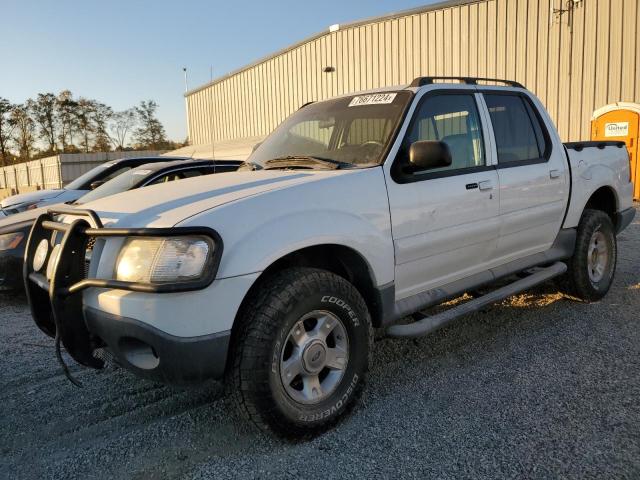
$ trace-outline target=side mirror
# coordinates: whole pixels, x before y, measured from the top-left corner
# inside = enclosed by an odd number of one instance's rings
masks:
[[[90,189],[93,190],[99,187],[105,183],[107,183],[103,180],[99,180],[92,182],[90,185]]]
[[[409,151],[409,166],[411,171],[418,171],[450,166],[452,163],[452,158],[450,150],[446,143],[439,141],[418,141],[411,144]]]

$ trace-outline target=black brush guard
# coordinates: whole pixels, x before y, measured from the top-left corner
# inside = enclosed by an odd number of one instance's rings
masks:
[[[94,357],[94,350],[102,346],[100,339],[94,338],[86,327],[83,310],[82,291],[90,287],[108,288],[151,293],[167,293],[202,289],[211,284],[216,275],[223,249],[222,241],[218,233],[211,229],[203,227],[146,228],[140,229],[118,228],[104,228],[98,216],[92,210],[69,209],[50,210],[38,218],[33,225],[26,248],[23,269],[25,288],[32,316],[36,324],[45,334],[56,338],[56,353],[66,375],[77,384],[70,376],[60,355],[59,347],[61,343],[72,358],[82,365],[98,369],[104,367],[104,360]],[[91,238],[144,236],[163,237],[182,236],[197,235],[209,237],[213,240],[214,252],[210,257],[201,278],[188,282],[149,284],[90,278],[85,278],[87,246]],[[33,267],[33,261],[38,246],[45,239],[49,245],[45,266],[36,272]],[[49,279],[45,274],[58,235],[62,235],[57,262]],[[54,215],[67,215],[79,218],[70,223],[61,223],[54,221]]]

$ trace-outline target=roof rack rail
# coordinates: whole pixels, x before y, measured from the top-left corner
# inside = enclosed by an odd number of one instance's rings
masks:
[[[426,76],[415,78],[409,86],[412,87],[419,87],[436,83],[436,80],[458,80],[465,84],[478,85],[478,81],[501,83],[518,88],[525,88],[523,85],[516,81],[500,79],[477,77],[440,76]]]

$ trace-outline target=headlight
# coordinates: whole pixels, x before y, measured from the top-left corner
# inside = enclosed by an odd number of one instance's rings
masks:
[[[14,249],[18,247],[24,238],[24,233],[20,232],[11,233],[0,235],[0,251],[4,251]]]
[[[215,247],[212,239],[204,236],[186,236],[162,238],[155,237],[135,238],[128,238],[122,248],[116,264],[115,274],[116,280],[132,282],[158,284],[176,282],[188,282],[198,280],[206,274],[205,268],[209,265],[214,253]]]

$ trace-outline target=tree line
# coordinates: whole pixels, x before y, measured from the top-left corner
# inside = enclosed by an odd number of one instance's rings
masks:
[[[57,95],[50,93],[39,93],[36,98],[30,99],[21,104],[13,104],[0,96],[0,167],[15,163],[19,163],[60,153],[69,153],[135,150],[153,150],[174,149],[183,145],[167,140],[164,125],[156,118],[157,103],[152,100],[141,101],[138,105],[123,111],[115,111],[109,106],[97,100],[83,97],[75,98],[69,90],[64,90]]]

